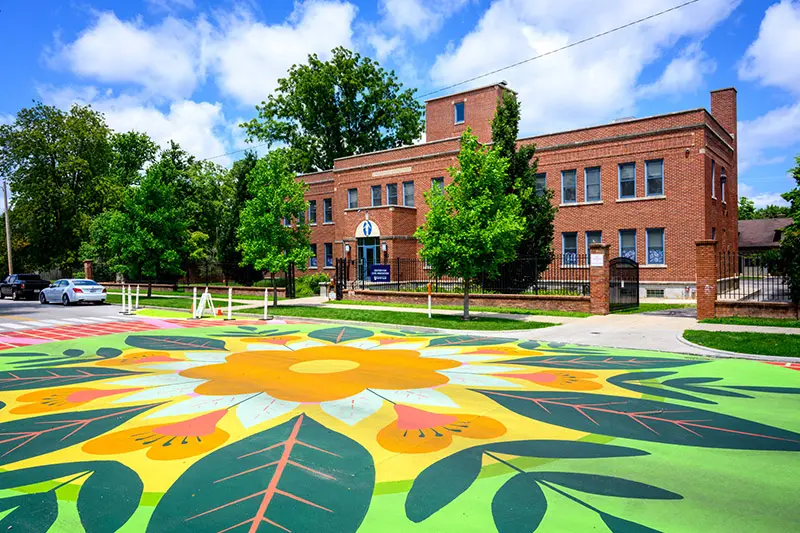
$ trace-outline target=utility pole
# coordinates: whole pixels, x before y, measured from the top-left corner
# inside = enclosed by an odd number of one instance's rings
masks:
[[[15,272],[13,270],[12,253],[10,231],[8,200],[8,193],[6,181],[4,178],[3,181],[4,205],[6,242],[7,247],[8,269],[8,274],[11,275]]]

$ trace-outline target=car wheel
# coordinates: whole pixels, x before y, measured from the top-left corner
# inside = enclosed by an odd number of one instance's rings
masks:
[[[66,295],[68,294],[63,294],[62,297],[62,303],[64,306],[68,306],[70,305],[70,301],[68,296]]]
[[[12,300],[19,300],[19,296],[17,291],[14,289],[12,290],[12,294],[11,296]]]
[[[39,298],[40,304],[44,305],[49,303],[44,293],[42,292],[41,291]]]

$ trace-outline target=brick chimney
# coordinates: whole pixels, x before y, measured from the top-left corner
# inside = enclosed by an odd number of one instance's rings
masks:
[[[426,101],[426,142],[430,142],[460,136],[466,128],[470,127],[481,143],[491,142],[491,124],[504,90],[508,90],[503,82],[450,95],[434,98]]]
[[[711,91],[711,115],[718,121],[720,125],[734,137],[735,142],[737,138],[737,92],[735,88],[728,88]]]

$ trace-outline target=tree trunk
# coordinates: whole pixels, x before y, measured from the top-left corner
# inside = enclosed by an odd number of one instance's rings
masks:
[[[463,320],[469,320],[469,281],[464,280],[464,288],[463,311]]]
[[[147,298],[150,299],[152,296],[152,280],[148,280],[147,294]]]
[[[273,291],[273,306],[278,306],[277,289],[275,286],[275,283],[274,272],[271,272],[271,283]]]

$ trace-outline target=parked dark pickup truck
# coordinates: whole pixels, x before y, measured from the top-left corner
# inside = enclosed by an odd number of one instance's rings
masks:
[[[7,277],[0,285],[0,299],[9,296],[14,299],[27,298],[33,296],[37,296],[41,290],[49,287],[50,282],[42,279],[38,274],[14,274]]]

